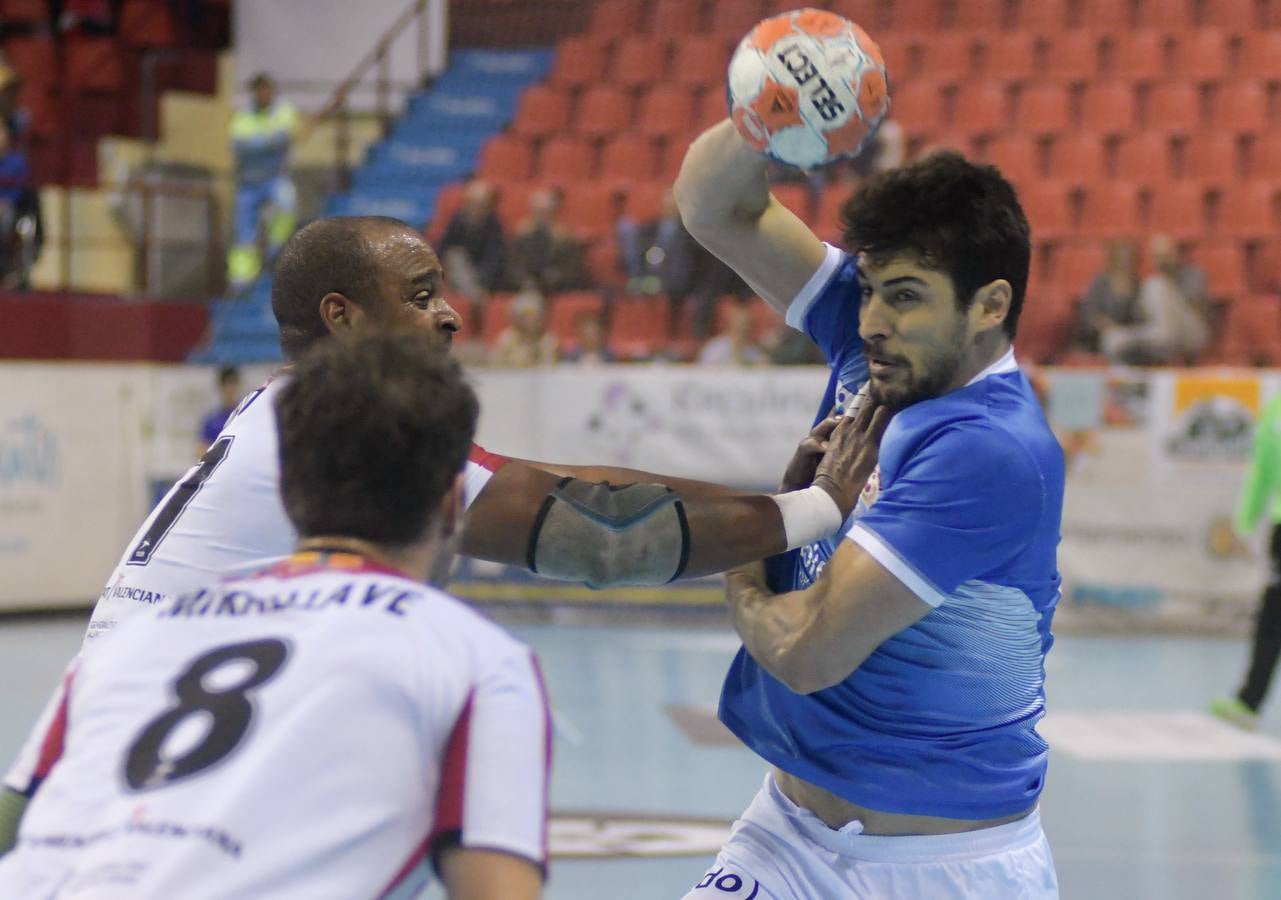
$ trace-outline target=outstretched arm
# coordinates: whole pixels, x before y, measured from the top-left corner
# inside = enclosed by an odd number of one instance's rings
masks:
[[[728,118],[699,136],[688,150],[673,191],[686,229],[705,247],[736,271],[757,293],[779,311],[783,313],[822,264],[825,256],[824,246],[804,222],[770,195],[766,175],[766,160],[743,141]]]

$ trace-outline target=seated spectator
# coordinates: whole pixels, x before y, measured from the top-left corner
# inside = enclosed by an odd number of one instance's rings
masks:
[[[679,333],[686,301],[690,302],[692,332],[697,339],[705,339],[711,329],[716,298],[730,293],[743,298],[751,292],[733,271],[694,240],[682,223],[671,190],[665,193],[659,218],[649,222],[639,222],[623,216],[616,225],[616,236],[621,260],[628,278],[627,291],[631,294],[667,294],[671,305],[670,319],[673,338]]]
[[[482,299],[500,286],[504,257],[504,234],[496,212],[496,193],[488,182],[476,178],[467,185],[461,206],[449,222],[439,244],[440,257],[452,290],[470,299]]]
[[[1138,365],[1176,365],[1192,363],[1205,347],[1209,337],[1208,308],[1204,273],[1197,267],[1183,262],[1173,239],[1166,235],[1156,235],[1150,240],[1149,251],[1156,271],[1142,282],[1137,299],[1138,323],[1130,326],[1113,326],[1102,333],[1102,349],[1109,361]]]
[[[729,366],[753,366],[767,363],[768,359],[763,349],[756,344],[752,336],[753,323],[750,312],[745,305],[734,305],[728,315],[724,332],[708,340],[698,354],[698,363],[704,365]]]
[[[222,366],[217,371],[218,394],[219,398],[218,405],[205,416],[202,422],[197,445],[196,458],[200,458],[219,436],[227,422],[242,398],[242,385],[239,370],[233,366]]]
[[[11,66],[0,59],[0,121],[8,127],[11,140],[16,145],[23,145],[29,124],[29,113],[20,106],[19,98],[22,81],[20,74]]]
[[[606,343],[606,335],[601,313],[594,311],[583,311],[574,318],[575,342],[573,346],[560,354],[561,361],[585,365],[598,365],[614,363],[616,359]]]
[[[491,365],[502,367],[535,367],[553,364],[556,360],[556,337],[546,330],[545,313],[545,302],[540,292],[534,287],[527,287],[512,302],[510,309],[510,325],[499,334],[491,358]]]
[[[39,239],[38,196],[31,186],[31,172],[25,152],[16,143],[6,122],[0,120],[0,285],[7,287],[25,286],[30,268],[34,265]]]
[[[1077,349],[1094,354],[1102,353],[1101,335],[1112,328],[1130,326],[1136,323],[1139,282],[1137,268],[1137,248],[1131,240],[1117,240],[1108,245],[1107,267],[1094,278],[1080,302],[1073,341]]]
[[[822,365],[826,362],[821,350],[804,332],[792,328],[780,319],[767,337],[765,343],[770,362],[774,365]]]
[[[510,282],[517,285],[531,282],[544,292],[551,293],[585,287],[583,251],[579,242],[558,220],[561,199],[557,189],[543,188],[531,194],[528,217],[519,227],[509,246]]]

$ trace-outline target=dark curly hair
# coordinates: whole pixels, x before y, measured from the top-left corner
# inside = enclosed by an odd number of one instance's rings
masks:
[[[422,536],[468,456],[478,416],[478,401],[456,362],[431,337],[418,333],[373,331],[321,342],[296,365],[276,402],[282,495],[288,516],[302,537],[319,536],[351,537],[392,546],[409,544]]]
[[[1011,284],[1012,298],[1003,327],[1007,337],[1014,339],[1027,287],[1031,253],[1029,226],[1013,186],[993,166],[974,164],[955,152],[936,152],[912,164],[881,173],[865,182],[842,208],[845,246],[852,252],[867,254],[874,262],[904,252],[916,254],[925,265],[950,276],[961,309],[969,308],[979,287],[1002,278]]]

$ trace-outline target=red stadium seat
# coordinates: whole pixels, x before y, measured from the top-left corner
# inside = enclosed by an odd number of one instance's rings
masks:
[[[127,45],[133,47],[172,47],[178,45],[178,30],[171,4],[163,0],[124,0],[121,6],[118,24],[118,34]]]
[[[1231,65],[1230,36],[1225,29],[1202,29],[1187,30],[1180,36],[1177,43],[1175,71],[1201,82],[1216,81],[1229,75]]]
[[[1187,239],[1199,236],[1206,227],[1206,202],[1205,189],[1200,183],[1191,181],[1170,181],[1154,187],[1149,193],[1147,205],[1147,216],[1143,227],[1149,232],[1170,234],[1179,239]]]
[[[693,133],[699,134],[722,121],[729,115],[726,96],[724,91],[713,88],[703,94],[700,101],[696,104]]]
[[[651,9],[649,27],[651,34],[666,35],[696,33],[703,30],[700,3],[692,3],[687,0],[656,0]]]
[[[579,317],[585,314],[602,315],[604,307],[603,298],[596,292],[567,292],[556,295],[551,301],[547,319],[549,331],[556,335],[562,345],[573,344],[576,339],[576,324]]]
[[[954,32],[940,32],[913,43],[919,48],[919,62],[914,68],[914,76],[944,80],[958,80],[974,70],[974,37],[968,33]]]
[[[1224,360],[1235,364],[1258,364],[1275,365],[1281,361],[1281,305],[1273,294],[1236,297],[1228,306],[1223,325],[1223,342],[1238,354],[1245,353],[1246,358]]]
[[[1006,26],[1006,11],[1008,4],[1003,0],[956,0],[943,6],[942,24],[946,27],[963,30],[981,31]]]
[[[920,63],[919,55],[914,52],[914,46],[907,40],[890,40],[879,45],[890,79],[891,84],[895,86],[908,82],[917,77],[914,67]]]
[[[604,137],[630,128],[632,99],[630,94],[623,88],[612,85],[597,85],[586,90],[580,98],[574,118],[575,129],[582,135]]]
[[[1270,292],[1275,293],[1281,289],[1281,239],[1273,237],[1242,246],[1246,253],[1246,277],[1248,290],[1255,292]]]
[[[639,32],[647,0],[602,0],[592,7],[587,34],[604,38],[628,36]]]
[[[1055,260],[1053,278],[1060,288],[1071,295],[1078,296],[1085,294],[1095,277],[1103,271],[1107,262],[1108,249],[1105,243],[1092,239],[1065,242],[1059,250]]]
[[[528,88],[521,94],[512,127],[514,133],[528,137],[541,137],[562,132],[567,128],[570,115],[570,104],[568,96],[564,91],[555,87],[543,85],[535,85]]]
[[[804,221],[808,222],[810,218],[811,194],[808,185],[804,184],[783,182],[770,185],[770,192],[777,200]]]
[[[1021,188],[1021,199],[1035,240],[1053,239],[1071,233],[1073,229],[1071,186],[1065,181],[1042,180],[1030,183]]]
[[[657,174],[659,178],[672,183],[677,177],[685,155],[690,145],[697,135],[692,133],[688,135],[670,137],[662,143],[659,158]]]
[[[1269,130],[1268,93],[1264,86],[1256,81],[1243,79],[1224,84],[1217,90],[1210,104],[1211,122],[1214,129],[1230,134],[1263,134]]]
[[[1091,29],[1076,29],[1052,34],[1049,38],[1049,48],[1045,75],[1063,81],[1089,81],[1098,77],[1101,70],[1101,34]]]
[[[612,305],[608,335],[608,344],[617,356],[624,359],[638,359],[646,357],[665,344],[669,336],[670,307],[666,297],[631,297],[618,300]]]
[[[996,166],[1007,179],[1017,184],[1029,182],[1042,176],[1041,153],[1039,142],[1032,138],[1021,135],[1006,135],[989,142],[983,149],[982,157],[984,162]]]
[[[1276,210],[1276,190],[1272,185],[1248,182],[1225,187],[1220,194],[1217,206],[1217,219],[1215,230],[1218,234],[1246,239],[1260,239],[1272,236],[1278,229]]]
[[[50,3],[46,0],[0,0],[0,23],[9,24],[42,25],[49,23],[50,18]]]
[[[1199,0],[1140,0],[1136,25],[1140,27],[1161,28],[1183,31],[1192,27],[1195,21],[1194,8]]]
[[[511,234],[527,217],[529,209],[529,197],[541,185],[528,181],[515,181],[497,184],[498,195],[497,210],[499,219],[507,234]]]
[[[667,77],[674,77],[677,84],[699,87],[706,86],[723,85],[730,57],[730,49],[725,39],[717,35],[686,35],[677,43],[673,62]]]
[[[696,100],[688,87],[676,84],[656,83],[640,100],[636,126],[641,131],[652,136],[666,136],[689,133],[695,126]]]
[[[567,183],[586,182],[593,172],[594,150],[592,144],[584,138],[570,135],[560,135],[549,139],[541,149],[536,169],[537,178],[556,183]]]
[[[616,240],[603,238],[591,242],[586,249],[586,257],[588,273],[593,282],[598,285],[618,287],[626,279],[621,264],[621,254]]]
[[[1039,75],[1038,49],[1041,40],[1033,31],[1005,31],[991,35],[986,44],[984,75],[990,78],[1008,81],[1021,81],[1030,79]]]
[[[1255,0],[1207,0],[1196,5],[1202,15],[1196,25],[1227,28],[1242,33],[1247,33],[1256,28],[1265,27],[1264,23],[1257,14],[1260,4]]]
[[[563,86],[576,86],[596,83],[604,79],[611,60],[607,39],[592,35],[578,35],[562,39],[557,46],[555,61],[549,76],[550,83]]]
[[[1230,239],[1213,239],[1197,242],[1189,259],[1205,272],[1209,293],[1213,297],[1240,295],[1248,289],[1245,251],[1240,242]]]
[[[896,0],[884,7],[890,16],[879,24],[880,30],[902,35],[927,33],[938,30],[942,25],[942,14],[940,0]]]
[[[612,72],[612,80],[620,84],[634,87],[655,83],[664,77],[668,69],[669,41],[666,37],[632,36],[620,41],[615,51]]]
[[[1173,177],[1174,169],[1169,139],[1163,134],[1152,132],[1135,132],[1123,138],[1117,150],[1114,173],[1115,177],[1125,180],[1150,183],[1154,182],[1161,183]]]
[[[648,222],[656,220],[661,215],[664,199],[670,188],[669,182],[637,182],[629,186],[626,192],[623,203],[625,215],[636,222]]]
[[[466,185],[461,182],[454,182],[444,186],[437,197],[436,204],[425,232],[431,242],[438,243],[450,221],[461,205]]]
[[[713,32],[730,36],[735,40],[742,39],[767,13],[760,0],[715,0],[710,5],[708,21]]]
[[[64,79],[69,90],[84,92],[115,92],[123,89],[125,82],[124,58],[119,44],[114,39],[74,35],[70,35],[63,41]]]
[[[602,147],[599,174],[603,180],[613,181],[630,180],[644,181],[653,178],[656,158],[654,143],[648,136],[626,132],[612,138]]]
[[[1100,238],[1119,238],[1134,236],[1139,231],[1139,192],[1137,186],[1130,183],[1110,181],[1096,184],[1087,189],[1084,194],[1080,224],[1080,232],[1084,235]]]
[[[1250,162],[1249,175],[1253,178],[1269,179],[1275,181],[1281,180],[1281,133],[1271,133],[1258,136],[1250,147],[1249,158]]]
[[[1247,32],[1242,35],[1241,66],[1240,74],[1270,80],[1281,80],[1281,30]]]
[[[1066,131],[1070,125],[1070,102],[1068,90],[1057,84],[1025,84],[1017,96],[1014,123],[1021,132],[1042,134]]]
[[[561,212],[562,221],[580,237],[599,238],[611,233],[619,214],[618,196],[613,186],[596,182],[578,181],[569,185],[565,190]]]
[[[1192,133],[1201,127],[1201,103],[1198,89],[1186,83],[1166,83],[1153,86],[1146,96],[1144,128],[1171,133]]]
[[[1088,85],[1081,97],[1081,130],[1098,134],[1124,134],[1132,129],[1136,120],[1136,103],[1133,89],[1127,84],[1101,82]]]
[[[1064,0],[1018,0],[1017,24],[1019,28],[1053,32],[1062,29],[1070,24],[1068,20],[1068,3]]]
[[[1070,133],[1058,136],[1051,144],[1049,176],[1058,179],[1070,180],[1075,184],[1086,184],[1107,178],[1107,160],[1104,140],[1094,134]]]
[[[943,127],[944,111],[940,85],[931,81],[915,81],[893,89],[891,102],[895,117],[910,133],[935,132]]]
[[[1130,0],[1085,0],[1081,12],[1082,16],[1080,24],[1086,27],[1111,30],[1119,32],[1134,27],[1137,14],[1136,4]]]
[[[1231,181],[1244,175],[1241,161],[1240,142],[1231,134],[1211,131],[1193,134],[1182,148],[1180,169],[1176,175],[1203,181]]]
[[[983,81],[975,81],[961,84],[957,91],[952,118],[952,127],[969,135],[998,133],[1006,129],[1008,121],[1007,104],[1007,92],[1001,84]]]
[[[827,185],[820,196],[817,210],[814,219],[814,230],[819,237],[830,242],[838,243],[842,229],[841,211],[853,192],[852,186],[846,184],[836,183]]]
[[[500,134],[486,143],[480,155],[476,170],[478,175],[495,180],[518,180],[530,177],[534,155],[528,139],[514,134]]]
[[[53,86],[57,80],[56,51],[54,41],[45,35],[33,37],[14,37],[6,39],[3,45],[4,54],[8,62],[22,77],[27,84],[41,85],[47,88]]]
[[[480,337],[487,346],[492,346],[496,341],[499,335],[510,323],[510,307],[515,295],[509,294],[492,294],[485,302],[482,307],[483,326]]]
[[[834,12],[860,25],[870,34],[874,35],[879,31],[885,4],[878,0],[831,0],[830,4],[825,4]],[[766,0],[767,14],[775,14],[796,8],[795,0]]]
[[[1170,63],[1173,52],[1174,43],[1166,32],[1148,29],[1120,34],[1112,41],[1110,55],[1112,63],[1110,73],[1131,80],[1152,80],[1162,78],[1170,72]]]

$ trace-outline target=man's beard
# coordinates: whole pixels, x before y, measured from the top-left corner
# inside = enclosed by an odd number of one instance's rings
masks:
[[[899,361],[893,371],[900,376],[889,383],[872,378],[869,383],[871,396],[879,403],[885,406],[893,413],[919,402],[941,396],[954,380],[963,358],[963,340],[964,330],[962,324],[940,350],[926,357],[920,363],[909,368],[906,360]],[[869,348],[867,356],[880,355]]]

